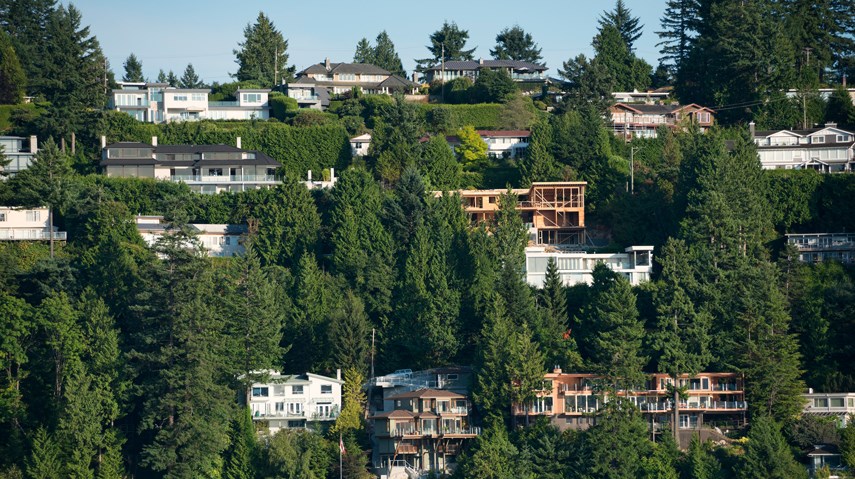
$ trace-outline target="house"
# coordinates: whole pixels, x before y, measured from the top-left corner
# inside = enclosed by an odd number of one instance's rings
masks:
[[[528,145],[531,132],[527,130],[476,130],[478,134],[488,146],[487,155],[493,158],[520,158]],[[456,148],[460,143],[459,137],[453,135],[445,137],[452,148]]]
[[[36,136],[33,135],[28,138],[13,136],[0,136],[0,146],[2,149],[0,152],[10,162],[6,167],[0,166],[0,173],[4,176],[12,176],[22,170],[27,169],[38,151],[38,141]],[[28,143],[26,147],[24,145],[25,141]]]
[[[277,371],[269,371],[269,380],[252,384],[249,401],[249,405],[252,418],[262,431],[266,430],[271,435],[282,429],[306,428],[315,425],[323,426],[332,424],[339,415],[342,405],[342,386],[341,371],[337,370],[335,378],[309,373],[295,375],[283,374]]]
[[[855,264],[855,233],[804,233],[800,234],[787,234],[786,239],[788,243],[797,247],[799,252],[799,260],[808,263],[817,263],[829,260],[837,261],[848,264]]]
[[[724,372],[704,372],[693,376],[683,375],[679,378],[677,386],[687,388],[687,397],[680,400],[678,407],[680,442],[687,445],[693,433],[700,432],[703,439],[716,436],[715,426],[722,430],[744,425],[748,405],[745,401],[744,380],[741,374]],[[598,412],[611,398],[598,384],[603,380],[595,374],[562,372],[559,367],[545,375],[544,389],[537,393],[537,399],[530,405],[515,404],[513,410],[516,421],[526,417],[544,416],[561,429],[583,430],[596,423]],[[645,383],[634,390],[619,390],[615,394],[626,399],[639,408],[645,420],[655,433],[670,431],[674,409],[673,392],[668,388],[675,383],[666,373],[646,374]]]
[[[365,156],[368,154],[369,148],[371,141],[371,134],[367,133],[354,137],[350,139],[351,150],[353,156]]]
[[[811,388],[808,393],[803,395],[805,402],[803,414],[817,415],[831,417],[836,417],[839,427],[846,427],[851,415],[855,414],[855,392],[842,392],[824,393],[814,392]]]
[[[615,135],[622,136],[629,140],[636,137],[647,138],[656,138],[658,128],[665,126],[672,129],[683,128],[691,123],[697,125],[703,133],[713,126],[715,110],[695,104],[684,105],[674,104],[639,104],[617,103],[610,108],[612,129]]]
[[[189,224],[188,226],[209,257],[231,257],[243,253],[245,250],[242,244],[242,238],[247,234],[247,227],[243,225],[215,224]],[[139,233],[148,246],[154,246],[161,237],[169,233],[171,226],[160,216],[137,216],[135,220]]]
[[[447,473],[454,468],[458,456],[466,444],[480,434],[480,428],[472,426],[470,415],[471,407],[467,396],[447,390],[424,388],[393,395],[387,398],[393,405],[388,409],[374,412],[369,418],[372,424],[373,452],[374,467],[390,476],[395,466],[401,464],[412,470],[424,472],[432,471]]]
[[[836,88],[818,88],[810,91],[811,94],[818,94],[819,97],[828,102],[829,97],[833,94]],[[796,89],[789,89],[786,93],[787,97],[792,99],[801,97],[803,91]],[[855,88],[846,88],[845,83],[843,86],[846,90],[852,100],[853,104],[855,104]]]
[[[807,459],[808,467],[811,477],[817,477],[817,472],[825,466],[831,471],[843,468],[842,455],[838,447],[834,445],[819,444],[814,446],[808,450],[804,451],[804,455]],[[835,478],[840,477],[836,475],[829,476]]]
[[[424,71],[425,80],[429,83],[436,81],[448,82],[457,78],[468,78],[474,82],[482,69],[486,69],[503,72],[510,76],[514,81],[524,83],[544,83],[548,81],[545,75],[547,67],[534,63],[516,60],[488,60],[481,59],[465,61],[447,61],[429,68]]]
[[[237,192],[264,187],[272,187],[279,183],[275,173],[281,164],[265,154],[254,150],[245,150],[241,148],[241,138],[237,137],[236,146],[224,145],[158,145],[157,137],[152,137],[151,144],[135,142],[122,142],[106,145],[106,139],[102,136],[102,158],[100,165],[108,177],[125,177],[148,178],[187,183],[193,191],[205,194],[212,194],[226,191]]]
[[[651,90],[640,92],[635,89],[631,92],[613,92],[612,94],[615,101],[619,103],[636,103],[653,104],[657,102],[661,102],[668,99],[670,95],[670,92],[664,89]]]
[[[186,89],[172,87],[165,83],[127,82],[119,82],[120,89],[112,89],[109,108],[127,113],[139,121],[153,123],[159,123],[175,121],[214,120],[234,120],[269,119],[271,109],[268,101],[270,90],[264,89],[238,89],[235,94],[236,101],[208,101],[210,89]]]
[[[51,230],[49,216],[49,209],[45,207],[37,208],[20,209],[8,207],[0,207],[0,241],[29,241],[50,240],[52,235],[54,240],[67,241],[67,232],[59,231],[55,225]]]
[[[601,262],[617,273],[626,277],[634,287],[649,280],[652,272],[653,246],[630,246],[622,253],[593,253],[582,251],[561,251],[553,248],[535,247],[527,247],[525,251],[526,263],[526,277],[528,284],[542,289],[549,260],[554,258],[562,283],[567,286],[578,284],[591,284],[593,280],[592,272],[595,266]]]
[[[755,130],[753,121],[749,126],[750,133],[757,148],[761,164],[763,169],[801,169],[810,168],[824,173],[833,172],[855,171],[855,133],[840,129],[833,123],[826,123],[824,127],[799,130]]]
[[[344,94],[356,89],[365,94],[391,94],[397,92],[413,94],[420,88],[418,84],[395,75],[384,69],[374,65],[365,63],[331,63],[327,57],[324,62],[312,65],[298,73],[295,80],[287,84],[287,93],[289,97],[296,99],[300,107],[322,109],[328,106],[330,96]]]

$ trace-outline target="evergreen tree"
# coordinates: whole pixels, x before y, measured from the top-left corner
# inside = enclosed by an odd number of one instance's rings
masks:
[[[777,423],[767,416],[760,415],[753,418],[749,432],[744,454],[737,469],[737,475],[738,479],[797,478],[807,478],[807,472],[804,467],[797,463],[784,438]]]
[[[552,128],[548,121],[540,121],[532,125],[529,143],[520,162],[520,168],[524,184],[529,184],[536,181],[552,181],[560,179],[560,169],[558,164],[550,152],[550,145],[552,138]]]
[[[236,418],[232,420],[231,446],[226,455],[223,479],[253,479],[255,475],[255,470],[253,466],[253,459],[258,448],[255,429],[251,417],[249,407],[239,408]]]
[[[592,43],[596,53],[595,60],[608,72],[611,82],[612,91],[621,91],[644,90],[649,86],[652,67],[643,60],[635,56],[618,28],[608,24],[604,24]]]
[[[431,187],[437,190],[446,191],[454,190],[460,186],[461,168],[445,138],[441,135],[431,136],[427,142],[421,144],[421,151],[416,165]]]
[[[0,429],[0,450],[6,451],[10,458],[21,455],[23,451],[22,422],[25,418],[26,406],[25,398],[21,388],[21,381],[26,377],[31,366],[28,365],[36,327],[32,307],[22,299],[10,295],[3,291],[0,295],[0,363],[3,367],[4,374],[0,378]]]
[[[337,419],[331,430],[334,435],[336,433],[349,435],[352,431],[361,431],[364,427],[364,410],[366,406],[366,395],[362,388],[364,381],[364,376],[359,369],[353,368],[345,369],[344,377],[345,381],[342,389],[343,407],[341,413]]]
[[[347,291],[340,307],[332,312],[329,330],[333,364],[344,369],[354,369],[362,373],[367,370],[370,353],[369,338],[371,334],[371,326],[365,313],[362,301],[352,291]]]
[[[368,155],[375,160],[374,168],[379,177],[383,180],[392,183],[396,182],[407,168],[415,165],[419,155],[419,141],[423,132],[423,123],[416,107],[411,103],[405,101],[402,95],[395,95],[393,106],[385,111],[376,123]]]
[[[168,81],[166,73],[161,69],[160,69],[157,77],[156,80],[157,83],[167,83]]]
[[[33,439],[32,452],[27,462],[26,473],[28,478],[33,479],[61,479],[64,475],[58,446],[53,437],[45,429],[40,427],[36,431]]]
[[[850,468],[855,468],[855,421],[850,420],[840,433],[840,446],[841,458],[844,465]]]
[[[586,58],[584,54],[580,54],[573,58],[563,62],[563,70],[559,70],[559,74],[566,80],[563,89],[566,96],[562,107],[564,111],[570,111],[592,106],[597,110],[605,114],[613,101],[612,93],[614,89],[612,76],[605,65],[596,58],[590,59]]]
[[[0,104],[17,104],[21,102],[26,91],[27,81],[22,65],[9,37],[0,29]]]
[[[547,269],[539,299],[540,313],[534,331],[536,340],[541,346],[545,354],[547,366],[559,366],[571,371],[576,370],[580,367],[582,362],[575,341],[568,326],[569,318],[567,310],[567,295],[554,258],[550,258],[547,264]]]
[[[393,42],[385,30],[376,37],[372,55],[371,56],[371,63],[390,72],[391,74],[406,78],[406,73],[403,68],[402,63],[397,53]],[[358,50],[360,45],[356,45]]]
[[[541,48],[534,42],[531,34],[526,32],[518,25],[515,25],[511,28],[506,28],[497,34],[495,48],[490,50],[490,54],[497,60],[513,60],[530,62],[537,64],[542,60],[541,52]]]
[[[496,249],[497,260],[500,267],[497,286],[497,290],[502,296],[505,301],[508,315],[516,325],[529,322],[536,317],[536,311],[530,287],[524,278],[525,264],[525,248],[528,242],[528,234],[517,207],[517,196],[511,190],[499,197],[499,209],[496,214],[492,228]]]
[[[355,50],[353,61],[355,63],[363,63],[374,64],[374,50],[367,38],[363,37],[357,44]]]
[[[303,184],[292,178],[285,178],[281,184],[270,190],[256,190],[248,194],[254,204],[249,214],[258,222],[258,235],[254,240],[258,255],[265,265],[278,264],[287,268],[294,268],[305,253],[312,253],[316,250],[321,220],[311,194]]]
[[[511,399],[514,404],[522,407],[525,413],[527,424],[529,419],[528,412],[531,405],[538,397],[537,393],[543,389],[544,381],[544,356],[537,344],[533,339],[532,334],[527,324],[523,323],[519,329],[509,337],[509,354],[507,368],[511,386]]]
[[[836,89],[830,96],[828,102],[826,112],[826,121],[836,122],[841,127],[848,127],[855,126],[855,105],[846,89],[841,87]]]
[[[144,82],[145,80],[142,71],[142,63],[137,58],[135,54],[131,53],[124,62],[124,68],[125,72],[123,77],[123,81],[130,82]]]
[[[487,69],[483,69],[479,73],[478,77],[470,90],[472,96],[477,102],[486,103],[505,103],[509,101],[517,90],[517,85],[508,74],[502,71],[496,71]]]
[[[294,305],[286,325],[283,341],[287,342],[285,364],[297,371],[309,371],[316,370],[328,359],[330,354],[328,329],[329,325],[329,315],[335,306],[333,298],[334,292],[329,275],[320,269],[313,254],[306,253],[300,259],[297,269],[294,290],[292,294]]]
[[[179,87],[187,89],[194,89],[201,88],[205,85],[196,73],[192,63],[189,63],[186,68],[182,76],[179,81]]]
[[[694,44],[695,33],[694,28],[697,20],[698,0],[667,0],[663,16],[660,20],[662,31],[656,32],[661,41],[656,45],[661,47],[660,52],[661,56],[659,60],[661,64],[666,66],[672,76],[677,77],[682,71],[690,51]]]
[[[0,3],[0,25],[8,36],[24,71],[24,76],[28,81],[28,88],[31,95],[42,93],[41,86],[46,80],[42,77],[46,74],[41,67],[41,54],[49,49],[46,28],[48,21],[56,6],[56,2],[52,0],[9,0]]]
[[[481,332],[479,344],[478,365],[476,379],[472,394],[473,400],[484,417],[504,418],[509,416],[511,406],[510,395],[510,379],[507,367],[507,363],[510,352],[508,338],[512,337],[515,328],[507,313],[503,298],[493,294],[491,300]]]
[[[166,83],[167,82],[169,86],[178,88],[180,84],[180,81],[171,69],[167,75]]]
[[[696,432],[692,437],[683,464],[683,471],[684,477],[690,477],[694,479],[717,479],[721,473],[721,466],[716,458],[711,452],[709,446],[709,442],[701,442],[699,436]]]
[[[509,439],[505,428],[500,422],[494,421],[483,433],[477,437],[474,446],[462,457],[459,471],[460,477],[475,477],[487,479],[512,479],[526,476],[521,463],[518,459],[519,455],[517,449]]]
[[[431,54],[431,58],[417,60],[418,68],[419,72],[438,64],[443,60],[448,61],[472,60],[475,48],[465,50],[466,42],[469,37],[468,31],[460,29],[455,22],[451,22],[445,21],[441,29],[431,34],[429,38],[431,44],[426,47]]]
[[[647,438],[647,427],[643,420],[637,407],[622,397],[615,397],[606,404],[604,409],[597,419],[597,424],[591,427],[585,434],[580,458],[582,465],[579,478],[629,478],[640,477],[644,462],[643,458],[649,457],[653,445]]]
[[[259,12],[256,23],[251,25],[247,24],[244,30],[244,41],[238,44],[239,49],[235,49],[236,62],[239,66],[237,73],[234,75],[237,80],[253,82],[263,86],[269,87],[293,80],[294,68],[287,65],[289,57],[287,53],[288,43],[284,38],[281,32],[277,30],[273,23],[263,12]]]
[[[613,11],[607,11],[602,14],[598,20],[601,30],[609,26],[614,27],[620,34],[629,51],[632,52],[634,43],[642,34],[643,25],[639,26],[639,17],[633,17],[631,11],[627,8],[622,0],[617,0]]]

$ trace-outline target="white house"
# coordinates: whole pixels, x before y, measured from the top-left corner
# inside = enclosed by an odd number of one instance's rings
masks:
[[[189,225],[209,257],[229,257],[243,253],[245,249],[241,243],[242,236],[246,234],[248,228],[244,225],[214,224],[191,224]],[[162,216],[136,216],[136,224],[139,232],[146,244],[153,246],[163,235],[168,234],[168,224],[164,222]]]
[[[531,133],[527,130],[477,130],[477,132],[482,139],[488,146],[487,155],[493,158],[517,158],[521,156],[524,151],[528,146]],[[448,136],[447,140],[449,144],[453,148],[460,144],[460,139],[456,136]]]
[[[833,123],[826,123],[825,127],[801,130],[755,130],[753,122],[749,125],[750,132],[757,147],[762,169],[801,169],[810,168],[822,172],[830,172],[853,171],[855,163],[855,133],[840,129]]]
[[[5,175],[12,176],[18,172],[29,167],[35,155],[38,151],[38,142],[37,137],[33,135],[28,138],[13,136],[0,136],[0,147],[2,147],[2,153],[10,163],[4,167],[0,166],[0,171]],[[28,141],[28,146],[24,146],[25,141]]]
[[[855,263],[855,233],[798,233],[786,235],[787,242],[795,246],[799,251],[799,260],[808,263],[816,263],[832,260],[850,264]]]
[[[593,279],[592,275],[594,267],[599,263],[603,263],[617,273],[624,275],[633,286],[649,280],[652,270],[653,246],[632,246],[625,249],[625,253],[590,253],[582,251],[560,251],[556,250],[548,251],[543,247],[526,247],[526,276],[528,283],[537,288],[542,288],[546,274],[547,267],[550,257],[555,259],[559,274],[564,285],[569,286],[582,283],[591,284]]]
[[[249,406],[253,420],[266,426],[270,434],[275,434],[278,430],[286,428],[306,428],[308,423],[313,422],[327,423],[335,420],[341,411],[342,401],[342,384],[341,373],[338,369],[335,378],[309,373],[297,375],[283,374],[277,371],[269,371],[269,381],[252,384]]]
[[[206,119],[217,120],[235,120],[270,119],[269,89],[238,89],[235,95],[236,101],[208,101],[210,89],[189,89],[175,88],[163,83],[119,82],[120,88],[112,91],[111,95],[110,108],[127,113],[139,121],[154,123],[177,121],[189,121]]]
[[[651,104],[669,99],[670,93],[667,91],[660,90],[644,91],[640,92],[635,89],[630,92],[613,92],[612,94],[615,102],[622,103],[642,103]]]
[[[26,241],[51,240],[51,230],[49,220],[49,209],[44,207],[28,209],[18,209],[7,207],[0,207],[0,241]],[[57,227],[53,227],[53,239],[63,241],[67,240],[67,232],[58,231]]]
[[[419,85],[377,66],[366,63],[333,63],[327,57],[324,62],[314,64],[297,73],[295,80],[287,84],[287,95],[297,100],[298,104],[301,108],[323,109],[329,105],[330,96],[347,93],[355,89],[367,94],[391,94],[397,92],[412,94],[416,93]]]
[[[836,417],[840,427],[845,427],[848,421],[850,416],[855,414],[855,392],[816,393],[811,388],[808,393],[802,395],[805,401],[803,412],[805,414]]]
[[[547,67],[535,63],[517,60],[481,60],[453,61],[447,61],[433,66],[425,70],[424,74],[426,82],[442,81],[446,82],[462,77],[476,80],[480,71],[484,69],[503,72],[516,82],[543,83],[547,81],[545,74]]]
[[[367,133],[354,137],[350,139],[351,150],[353,156],[364,156],[368,154],[368,152],[371,140],[371,134]]]

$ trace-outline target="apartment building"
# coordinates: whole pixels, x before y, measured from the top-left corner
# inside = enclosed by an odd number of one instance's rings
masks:
[[[592,274],[596,265],[602,263],[617,273],[626,277],[633,286],[649,281],[652,273],[653,255],[654,246],[630,246],[625,249],[623,253],[593,253],[582,251],[563,251],[552,248],[536,247],[526,247],[526,278],[529,284],[542,289],[550,259],[555,260],[559,275],[564,285],[569,286],[577,284],[591,284],[593,280]]]
[[[375,65],[364,63],[332,63],[328,57],[324,62],[315,64],[297,73],[295,80],[287,84],[287,93],[289,97],[296,99],[300,107],[305,108],[323,109],[328,106],[330,96],[347,93],[355,89],[366,94],[391,94],[397,92],[409,94],[415,94],[419,88],[418,84],[393,74],[386,70]]]
[[[281,164],[265,154],[254,150],[245,150],[241,148],[241,138],[237,137],[236,146],[224,145],[158,145],[157,137],[152,137],[151,144],[135,142],[121,142],[108,145],[102,136],[102,158],[100,165],[107,176],[114,177],[127,177],[148,178],[187,183],[193,191],[205,194],[213,194],[226,191],[237,192],[264,187],[272,187],[279,183],[275,173]]]
[[[659,128],[663,126],[673,129],[684,128],[691,124],[695,125],[703,132],[711,128],[714,122],[715,111],[709,108],[695,104],[684,105],[674,104],[651,104],[617,103],[610,108],[612,129],[615,135],[621,136],[628,140],[638,137],[643,138],[655,138]]]
[[[36,136],[32,135],[27,138],[14,136],[0,136],[0,147],[2,147],[2,154],[9,163],[6,167],[0,166],[0,177],[5,176],[13,176],[22,170],[27,169],[38,151],[38,141]]]
[[[341,411],[342,403],[342,386],[341,371],[337,370],[335,378],[309,373],[293,375],[283,374],[277,371],[269,371],[269,381],[252,384],[249,405],[253,421],[260,426],[260,429],[272,435],[282,429],[308,428],[314,425],[325,427],[335,421]]]
[[[799,251],[799,260],[806,263],[817,263],[825,261],[837,261],[848,264],[855,264],[855,233],[801,233],[797,234],[787,234],[786,239],[789,244],[796,246]]]
[[[808,129],[778,130],[755,130],[753,121],[749,126],[750,133],[757,148],[761,164],[764,169],[813,169],[822,173],[855,171],[855,133],[838,128],[835,123],[826,123],[824,127]]]
[[[67,232],[59,231],[55,225],[52,230],[50,226],[48,207],[23,209],[7,207],[0,207],[0,241],[49,241],[52,235],[54,240],[63,241],[67,240]]]
[[[447,61],[424,70],[425,80],[429,83],[436,81],[448,82],[457,78],[468,78],[475,82],[480,71],[484,69],[503,72],[516,82],[544,83],[548,80],[544,72],[549,68],[535,63],[517,60],[488,60],[481,59],[465,61]]]
[[[683,375],[678,381],[678,387],[686,386],[688,397],[678,402],[679,429],[686,432],[680,435],[681,441],[687,444],[693,432],[705,430],[708,438],[712,433],[708,429],[718,427],[722,430],[745,424],[746,410],[744,380],[741,374],[722,372],[706,372],[693,376]],[[597,375],[580,373],[564,373],[557,367],[553,372],[545,374],[545,388],[537,394],[539,398],[526,408],[518,404],[514,406],[513,415],[518,419],[528,416],[547,416],[558,428],[579,430],[586,429],[596,423],[597,414],[609,400],[609,396],[599,384],[603,381]],[[653,431],[669,431],[674,409],[674,395],[667,389],[674,382],[667,374],[647,374],[645,383],[633,391],[621,390],[616,393],[638,407]]]
[[[247,232],[247,225],[213,224],[194,224],[187,225],[209,257],[230,257],[241,254],[245,251],[242,241]],[[138,231],[148,246],[154,246],[160,238],[170,233],[170,224],[164,221],[163,216],[137,216],[135,220]]]
[[[466,444],[480,434],[480,428],[471,425],[470,411],[471,407],[467,396],[447,390],[424,388],[387,397],[393,404],[390,409],[375,412],[369,419],[372,423],[373,453],[374,465],[380,470],[390,473],[396,466],[422,473],[432,471],[446,473],[453,468],[458,456]]]
[[[225,120],[269,119],[271,109],[268,101],[270,90],[264,89],[237,89],[234,101],[209,101],[210,89],[188,89],[172,87],[165,83],[119,82],[119,88],[111,91],[109,108],[126,113],[139,121],[151,123],[159,123],[176,121]]]
[[[846,427],[851,415],[855,415],[855,392],[840,392],[824,393],[814,392],[811,388],[809,392],[803,395],[805,402],[803,413],[818,416],[833,417],[837,420],[839,427]]]

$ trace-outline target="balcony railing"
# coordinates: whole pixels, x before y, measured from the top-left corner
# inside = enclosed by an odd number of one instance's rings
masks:
[[[468,408],[464,407],[445,407],[443,408],[435,408],[431,411],[437,414],[459,414],[464,415],[468,414]]]
[[[738,384],[734,383],[728,383],[724,384],[717,384],[713,385],[713,391],[734,391],[741,390],[741,388]]]
[[[279,180],[273,175],[223,175],[219,176],[189,175],[175,175],[169,177],[170,181],[192,183],[234,183],[257,182],[275,182]]]
[[[238,101],[209,101],[208,104],[209,108],[212,107],[239,107],[240,105]]]
[[[0,229],[0,240],[10,240],[25,241],[29,240],[34,241],[51,239],[51,235],[48,231],[40,230],[27,229]],[[60,232],[53,232],[53,240],[63,241],[67,241],[67,232],[58,231]]]
[[[396,437],[411,436],[424,436],[447,435],[478,435],[482,432],[480,427],[450,427],[428,428],[418,428],[413,425],[397,425],[392,433],[392,435]]]

